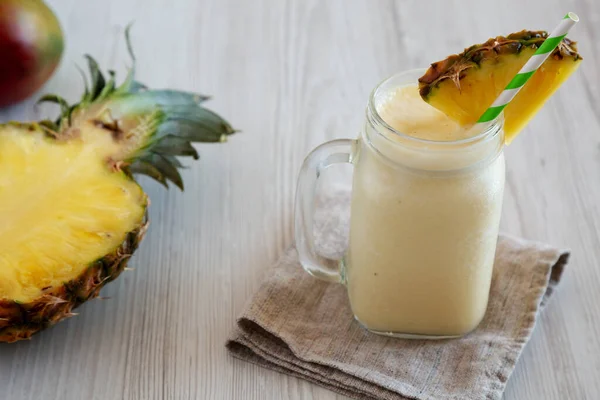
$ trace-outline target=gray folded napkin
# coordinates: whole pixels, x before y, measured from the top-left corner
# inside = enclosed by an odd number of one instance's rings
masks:
[[[420,400],[447,399],[500,399],[509,377],[523,348],[531,336],[537,316],[543,309],[559,281],[569,256],[568,252],[543,244],[500,234],[488,307],[484,320],[476,330],[463,338],[437,341],[395,339],[371,334],[354,321],[344,286],[321,281],[308,275],[299,264],[296,250],[291,247],[267,274],[266,279],[240,316],[233,332],[226,345],[232,355],[271,369],[302,378],[353,398],[362,399],[416,399]],[[348,220],[349,191],[341,190],[325,198],[315,218],[321,251],[331,256],[342,254],[345,245]]]

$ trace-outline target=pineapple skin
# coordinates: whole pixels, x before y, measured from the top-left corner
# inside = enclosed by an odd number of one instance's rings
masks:
[[[50,288],[41,296],[31,302],[23,303],[0,299],[0,342],[12,343],[21,340],[30,339],[32,335],[53,325],[64,319],[74,316],[73,310],[87,301],[97,297],[104,286],[118,277],[125,269],[131,257],[137,249],[149,226],[147,215],[140,226],[128,233],[125,240],[112,252],[93,262],[76,278],[59,286]]]

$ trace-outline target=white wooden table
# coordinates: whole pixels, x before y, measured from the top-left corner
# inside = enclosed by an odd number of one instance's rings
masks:
[[[223,145],[199,145],[202,159],[183,174],[188,188],[184,194],[144,181],[152,199],[150,232],[130,266],[136,268],[102,291],[110,300],[92,302],[79,309],[80,315],[24,342],[0,346],[0,398],[13,400],[144,399],[343,399],[321,387],[230,358],[223,344],[245,302],[259,286],[262,275],[292,241],[293,198],[297,172],[306,152],[325,140],[357,135],[368,93],[378,81],[398,70],[420,67],[493,36],[523,29],[551,29],[568,10],[578,12],[582,20],[570,36],[578,41],[584,64],[506,151],[508,166],[503,229],[514,234],[572,248],[572,260],[564,281],[538,325],[508,384],[505,399],[600,399],[600,31],[600,7],[596,0],[412,1],[342,0],[250,0],[51,0],[67,34],[67,50],[60,69],[43,91],[59,92],[74,100],[82,88],[75,64],[83,65],[82,53],[89,52],[103,65],[123,73],[128,60],[123,41],[123,27],[134,19],[133,40],[139,62],[139,80],[155,87],[173,87],[214,95],[209,106],[227,117],[242,132]],[[38,118],[32,100],[0,113],[0,120]]]

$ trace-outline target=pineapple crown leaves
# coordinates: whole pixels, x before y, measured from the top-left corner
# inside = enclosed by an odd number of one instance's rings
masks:
[[[115,140],[123,139],[130,150],[117,163],[128,174],[142,174],[151,177],[168,188],[168,180],[183,190],[183,180],[178,170],[184,167],[176,157],[192,157],[197,160],[199,156],[191,142],[225,142],[228,136],[236,132],[227,121],[214,112],[204,108],[203,104],[210,97],[194,93],[167,89],[155,90],[149,88],[135,79],[136,59],[131,45],[129,24],[125,31],[125,40],[132,63],[125,80],[117,87],[114,71],[108,71],[108,77],[104,76],[97,63],[91,56],[86,55],[90,81],[80,69],[84,82],[84,93],[79,102],[71,105],[62,97],[55,95],[45,95],[38,101],[55,103],[61,108],[60,116],[54,121],[41,121],[40,125],[55,137],[59,137],[75,124],[81,115],[86,119],[90,119],[95,125],[111,131]],[[84,112],[93,104],[101,105],[92,117]]]

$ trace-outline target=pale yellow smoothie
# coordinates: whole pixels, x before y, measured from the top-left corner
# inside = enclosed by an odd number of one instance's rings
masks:
[[[504,185],[504,158],[500,149],[501,137],[469,141],[474,132],[457,124],[422,100],[414,84],[393,89],[376,105],[377,113],[394,130],[419,140],[414,140],[390,131],[364,132],[360,140],[354,176],[349,250],[344,264],[351,306],[356,318],[368,329],[388,333],[433,336],[460,336],[474,329],[483,318],[487,305],[500,218]],[[438,141],[451,145],[447,149]]]

